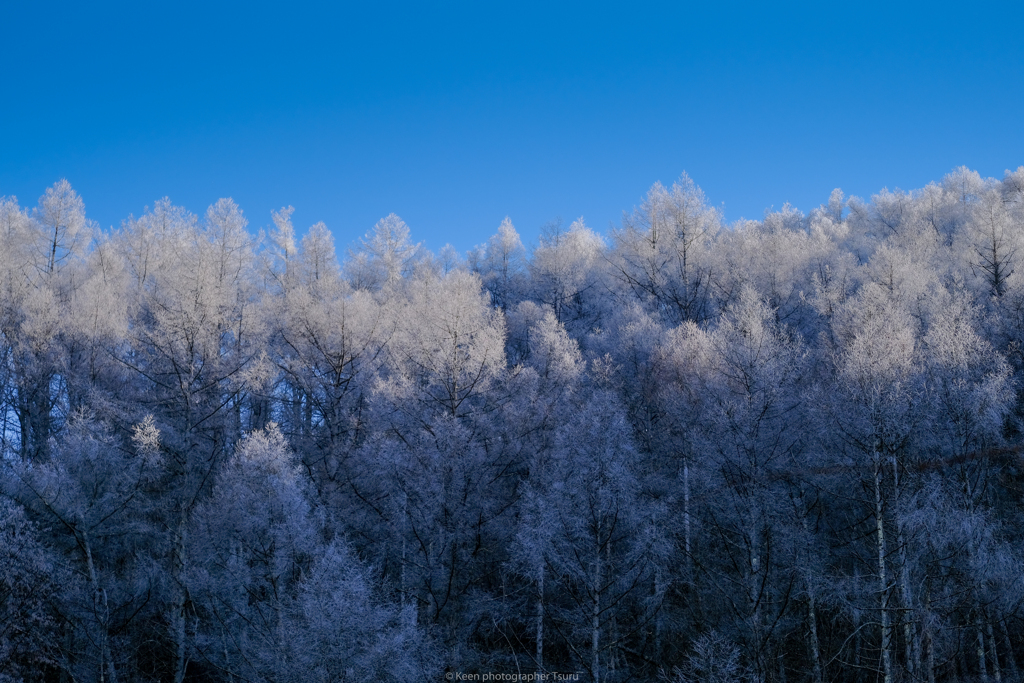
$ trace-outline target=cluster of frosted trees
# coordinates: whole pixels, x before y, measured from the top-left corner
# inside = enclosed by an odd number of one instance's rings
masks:
[[[465,258],[448,248],[435,255],[414,244],[400,218],[387,216],[339,262],[328,230],[318,223],[297,243],[288,210],[275,214],[268,234],[252,235],[237,205],[222,199],[199,218],[165,200],[106,234],[87,222],[81,198],[62,180],[27,211],[10,198],[0,204],[0,681],[431,681],[455,672],[577,672],[596,683],[661,678],[672,681],[1014,681],[1023,662],[1024,474],[1020,451],[1024,364],[1024,167],[997,182],[962,168],[922,190],[846,199],[838,190],[808,216],[789,208],[728,227],[686,175],[670,188],[660,185],[604,239],[582,223],[548,225],[537,246],[527,251],[510,222]]]

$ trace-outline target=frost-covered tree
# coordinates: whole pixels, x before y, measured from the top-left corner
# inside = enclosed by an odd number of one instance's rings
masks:
[[[659,527],[661,508],[645,496],[628,428],[609,393],[596,391],[559,430],[552,451],[535,459],[524,492],[524,507],[515,551],[521,570],[534,584],[537,597],[535,614],[538,660],[543,655],[546,632],[556,634],[553,638],[574,665],[587,671],[593,681],[614,680],[618,669],[629,670],[630,654],[645,646],[644,632],[653,623],[662,595],[652,594],[655,573],[665,550]]]
[[[396,214],[391,214],[377,222],[373,229],[362,238],[358,247],[349,254],[349,259],[345,267],[346,276],[354,288],[376,291],[388,286],[394,286],[411,273],[417,264],[423,260],[426,254],[419,244],[413,244],[410,240],[410,232],[408,226]]]
[[[23,509],[4,496],[0,500],[0,680],[15,683],[42,680],[59,670],[60,654],[59,617],[56,602],[60,581],[65,578],[60,562],[42,541],[38,528],[25,516]]]
[[[504,310],[516,304],[522,295],[526,283],[527,267],[526,251],[510,219],[506,217],[499,226],[497,233],[490,238],[486,244],[476,250],[472,255],[473,269],[480,274],[483,285],[491,295],[492,304]]]
[[[566,326],[572,336],[577,339],[593,330],[600,322],[603,310],[603,300],[606,294],[605,273],[600,266],[605,250],[604,240],[584,224],[582,218],[573,222],[568,231],[554,233],[542,239],[541,244],[534,250],[530,264],[531,294],[537,301],[552,308],[558,321]]]
[[[20,209],[14,199],[3,199],[0,218],[3,224],[4,277],[3,334],[10,382],[8,399],[19,424],[18,445],[22,458],[43,461],[48,457],[50,439],[56,435],[69,412],[67,382],[68,358],[63,343],[67,325],[73,325],[79,318],[76,304],[80,302],[79,282],[89,276],[83,270],[82,261],[91,238],[92,227],[85,217],[84,203],[65,179],[48,188],[31,215]]]
[[[867,496],[864,502],[873,521],[875,593],[877,603],[882,674],[887,683],[897,674],[894,658],[895,636],[893,625],[895,604],[891,547],[892,515],[906,486],[905,474],[909,447],[927,412],[924,396],[924,377],[918,331],[912,319],[901,310],[890,292],[874,284],[866,285],[858,298],[848,304],[846,313],[835,322],[841,345],[834,357],[836,362],[829,410],[836,440],[848,448],[854,461],[864,462],[869,472],[865,487]]]
[[[505,369],[503,317],[481,296],[479,278],[471,273],[455,271],[442,278],[429,275],[413,279],[408,285],[408,299],[394,303],[390,310],[396,331],[388,346],[389,357],[384,380],[387,384],[387,395],[408,400],[394,403],[395,407],[413,419],[419,419],[407,413],[410,408],[417,413],[424,411],[428,415],[440,412],[456,418],[475,414],[482,409],[480,402],[495,386]]]
[[[106,425],[81,412],[75,415],[47,463],[20,463],[5,471],[10,495],[15,496],[48,532],[42,537],[70,571],[55,602],[63,624],[59,666],[74,677],[116,680],[120,674],[137,666],[145,637],[143,624],[156,616],[151,599],[158,590],[159,578],[153,570],[153,561],[166,551],[168,538],[163,529],[152,523],[155,510],[149,492],[160,474],[159,434],[149,419],[134,426],[132,441],[125,443]]]
[[[353,290],[342,277],[335,258],[332,236],[321,223],[311,228],[292,259],[292,276],[267,304],[271,344],[270,355],[280,371],[279,381],[264,386],[262,404],[268,420],[274,403],[282,428],[313,474],[317,489],[322,494],[343,485],[346,475],[343,464],[348,453],[365,435],[364,413],[377,369],[384,360],[386,344],[394,333],[394,323],[367,290]]]
[[[198,559],[190,566],[186,580],[197,622],[193,655],[196,665],[252,681],[346,681],[369,677],[398,681],[428,676],[434,666],[428,638],[394,606],[388,604],[372,586],[367,570],[339,536],[331,539],[331,530],[324,528],[325,519],[311,504],[302,468],[274,423],[245,437],[220,473],[212,495],[196,509],[189,536],[191,554]]]
[[[629,215],[624,217],[623,228],[612,235],[614,245],[610,255],[613,276],[625,291],[671,325],[690,320],[701,323],[713,315],[712,279],[714,274],[709,255],[708,248],[720,230],[721,218],[719,211],[707,205],[705,195],[685,173],[668,189],[658,182],[651,188],[642,204]]]
[[[207,496],[226,457],[241,434],[248,391],[264,384],[270,365],[266,355],[264,318],[261,309],[261,288],[256,281],[255,240],[245,231],[246,221],[233,201],[224,199],[211,206],[202,222],[162,201],[151,213],[127,223],[112,244],[134,268],[136,287],[129,295],[128,338],[115,352],[129,377],[116,401],[132,420],[150,412],[161,435],[160,445],[163,467],[160,477],[158,516],[169,537],[165,553],[157,561],[166,579],[160,597],[165,603],[173,681],[182,681],[185,675],[186,625],[188,601],[182,576],[193,559],[187,555],[186,530],[194,508]]]
[[[39,227],[35,240],[36,244],[36,267],[43,273],[49,274],[63,269],[70,261],[83,252],[91,237],[91,227],[85,217],[84,201],[77,194],[66,179],[62,179],[46,190],[45,194],[40,198],[38,207],[34,212],[33,216]]]
[[[705,509],[702,525],[720,540],[722,558],[708,557],[700,562],[711,575],[710,584],[728,588],[720,596],[737,620],[731,630],[736,632],[751,665],[762,676],[772,667],[787,606],[792,593],[798,546],[794,541],[796,529],[784,482],[800,468],[804,417],[802,401],[807,377],[807,360],[801,341],[775,320],[774,311],[762,301],[754,290],[747,288],[724,313],[709,335],[705,368],[700,374],[701,388],[710,397],[703,415],[702,453],[714,462],[713,481],[720,491]]]

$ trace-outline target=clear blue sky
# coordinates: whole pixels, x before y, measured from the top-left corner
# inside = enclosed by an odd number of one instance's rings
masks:
[[[85,199],[88,215],[106,228],[165,196],[199,214],[222,195],[235,198],[255,228],[270,224],[270,210],[294,204],[297,229],[323,219],[335,233],[340,251],[391,211],[403,216],[416,238],[434,250],[449,241],[462,251],[487,239],[507,214],[529,243],[548,219],[582,217],[601,232],[639,202],[654,180],[670,184],[685,169],[731,222],[789,202],[805,212],[825,201],[832,188],[867,197],[884,187],[915,189],[963,164],[991,177],[1024,164],[1024,2],[988,3],[539,3],[285,3],[95,2],[4,2],[2,60],[4,103],[0,110],[0,192],[31,206],[48,185],[65,176]]]

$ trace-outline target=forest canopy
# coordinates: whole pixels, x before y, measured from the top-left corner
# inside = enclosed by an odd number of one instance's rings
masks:
[[[838,189],[808,215],[789,207],[729,225],[686,174],[669,188],[659,183],[605,236],[578,221],[550,224],[528,249],[509,219],[469,254],[424,250],[398,215],[388,215],[338,258],[331,232],[321,222],[297,238],[290,207],[272,214],[272,228],[254,234],[235,202],[223,198],[199,217],[165,199],[107,232],[96,228],[69,182],[57,181],[30,210],[10,196],[0,204],[0,681],[432,681],[449,672],[574,672],[589,681],[906,681],[1017,680],[1024,639],[1024,470],[1024,166],[993,180],[962,167],[922,189],[848,198]]]

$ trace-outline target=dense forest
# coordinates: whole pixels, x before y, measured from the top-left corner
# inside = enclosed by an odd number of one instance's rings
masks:
[[[398,216],[388,215],[339,259],[328,228],[314,224],[298,241],[288,207],[273,215],[273,227],[255,235],[232,200],[220,200],[200,218],[164,199],[109,232],[95,228],[68,182],[57,182],[31,210],[6,197],[0,209],[0,681],[265,681],[270,682],[439,681],[447,675],[576,673],[579,681],[920,682],[1020,680],[1024,659],[1024,429],[1024,166],[996,181],[962,167],[919,191],[882,191],[867,201],[835,191],[808,215],[789,207],[729,226],[687,175],[669,188],[659,184],[604,237],[580,221],[545,225],[538,244],[526,249],[509,219],[469,255],[421,248]]]

